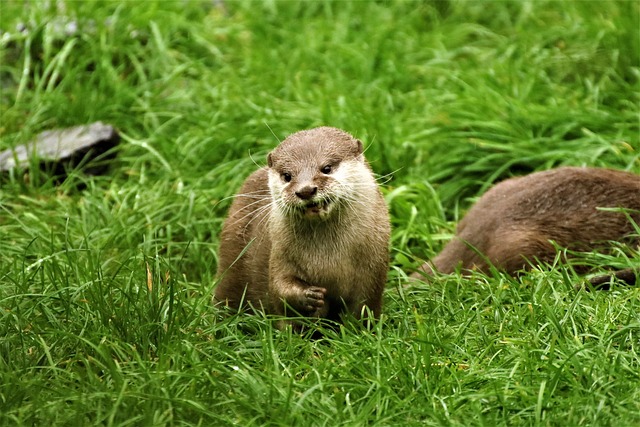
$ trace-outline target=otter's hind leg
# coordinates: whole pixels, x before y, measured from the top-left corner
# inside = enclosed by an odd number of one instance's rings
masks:
[[[460,236],[455,236],[443,249],[442,251],[431,260],[423,264],[418,271],[411,275],[412,278],[423,279],[425,275],[430,276],[436,273],[445,274],[450,274],[456,271],[457,267],[463,270],[471,270],[488,271],[488,265],[480,251],[471,244],[466,242]]]

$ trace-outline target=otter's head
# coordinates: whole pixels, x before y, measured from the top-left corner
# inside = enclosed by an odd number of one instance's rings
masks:
[[[293,216],[308,219],[326,219],[342,204],[348,204],[356,199],[358,186],[362,184],[371,176],[363,154],[362,142],[342,130],[329,127],[321,127],[295,133],[286,138],[279,146],[268,155],[269,179],[269,187],[277,209],[286,216]]]

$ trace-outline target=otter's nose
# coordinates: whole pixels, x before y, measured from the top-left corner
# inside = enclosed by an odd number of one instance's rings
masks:
[[[317,187],[315,186],[306,186],[301,189],[300,190],[295,192],[296,196],[303,200],[308,200],[314,196],[317,192]]]

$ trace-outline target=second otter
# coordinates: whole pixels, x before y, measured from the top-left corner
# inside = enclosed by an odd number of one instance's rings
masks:
[[[376,318],[380,315],[383,291],[388,267],[388,251],[390,232],[388,209],[369,166],[363,155],[362,143],[344,131],[327,126],[292,134],[267,156],[268,165],[249,176],[232,204],[221,234],[218,273],[219,280],[214,299],[236,309],[245,306],[262,309],[269,313],[281,315],[300,315],[338,320],[345,310],[360,319],[367,306]]]
[[[528,267],[530,262],[552,262],[556,255],[556,246],[578,251],[592,251],[611,241],[624,241],[635,233],[634,225],[629,219],[640,225],[640,176],[627,172],[596,168],[563,167],[506,180],[496,185],[484,194],[459,223],[456,235],[432,261],[423,265],[420,272],[414,273],[413,277],[420,278],[426,273],[430,274],[435,270],[441,273],[451,273],[457,268],[487,272],[492,265],[511,274]],[[622,280],[631,282],[636,281],[634,271],[624,270],[615,275]],[[627,212],[607,210],[600,208],[624,208]],[[603,283],[602,277],[591,281],[594,285]]]

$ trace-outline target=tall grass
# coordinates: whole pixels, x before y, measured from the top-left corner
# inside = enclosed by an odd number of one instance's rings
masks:
[[[502,276],[442,277],[436,284],[407,287],[404,270],[439,251],[472,201],[494,182],[510,176],[562,165],[606,166],[640,173],[639,85],[640,67],[640,5],[631,1],[590,2],[552,1],[229,2],[163,1],[127,2],[27,2],[7,0],[0,3],[0,150],[21,144],[43,130],[101,120],[117,126],[123,139],[108,175],[90,177],[75,169],[61,185],[51,175],[33,168],[0,176],[0,425],[565,425],[630,426],[640,424],[640,301],[637,289],[618,287],[607,293],[576,293],[573,286],[582,280],[566,265],[546,266],[517,279]],[[350,324],[319,339],[274,329],[270,318],[243,315],[227,316],[212,309],[219,231],[233,194],[251,171],[265,163],[265,154],[290,132],[319,125],[340,126],[363,140],[374,172],[391,177],[383,186],[393,220],[392,258],[383,317],[371,333]],[[588,261],[596,266],[638,266],[638,249],[622,247],[610,255],[592,255]]]

